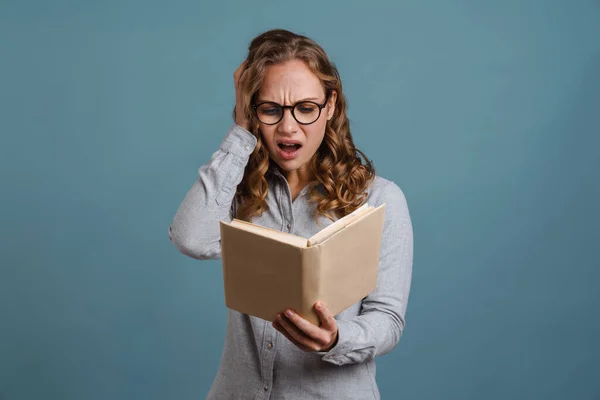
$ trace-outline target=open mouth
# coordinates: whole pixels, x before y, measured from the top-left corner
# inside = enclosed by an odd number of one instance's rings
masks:
[[[295,141],[291,141],[283,141],[277,143],[279,155],[282,159],[287,160],[292,160],[298,157],[300,153],[300,150],[302,146],[301,144]]]
[[[302,145],[295,143],[278,143],[278,147],[283,151],[287,153],[293,153],[300,149],[302,146]]]

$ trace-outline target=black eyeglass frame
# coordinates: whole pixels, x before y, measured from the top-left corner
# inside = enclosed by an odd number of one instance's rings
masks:
[[[324,102],[321,104],[308,100],[299,102],[293,105],[284,106],[277,103],[268,101],[255,104],[251,106],[253,110],[255,117],[262,123],[266,125],[274,125],[280,122],[283,118],[286,109],[290,109],[291,113],[293,117],[299,124],[304,125],[309,125],[315,123],[319,119],[322,112],[322,109],[326,107],[328,101],[331,93],[328,93],[326,97]],[[307,123],[300,122],[296,117],[294,111],[295,107],[301,104],[305,104],[309,103],[313,104],[319,108],[319,112],[317,116],[314,121]],[[276,122],[272,123],[266,123],[261,120],[258,116],[257,108],[264,104],[271,104],[275,105],[283,110],[280,117]]]

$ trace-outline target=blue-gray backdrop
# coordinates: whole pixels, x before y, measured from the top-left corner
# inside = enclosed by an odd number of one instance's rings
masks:
[[[234,99],[232,73],[244,57],[251,37],[276,26],[308,35],[319,41],[340,69],[350,106],[351,127],[357,144],[374,162],[379,174],[400,184],[408,199],[415,230],[414,278],[405,334],[392,354],[379,358],[378,380],[385,399],[600,399],[600,351],[598,235],[600,195],[600,3],[596,1],[393,1],[295,2],[103,1],[5,1],[0,2],[0,153],[1,201],[0,218],[0,399],[203,399],[215,374],[223,343],[225,320],[220,262],[199,262],[180,255],[167,239],[167,228],[181,200],[229,127]]]

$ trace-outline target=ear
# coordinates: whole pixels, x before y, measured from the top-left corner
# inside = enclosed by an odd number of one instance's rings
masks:
[[[328,104],[328,111],[327,120],[330,120],[333,116],[334,114],[337,101],[337,93],[334,89],[329,97]]]

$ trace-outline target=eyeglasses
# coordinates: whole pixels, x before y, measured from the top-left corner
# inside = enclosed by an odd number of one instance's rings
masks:
[[[318,120],[321,114],[322,109],[325,107],[329,98],[329,93],[325,99],[324,103],[320,104],[312,101],[303,101],[293,105],[283,106],[274,102],[262,102],[251,107],[259,121],[267,125],[273,125],[279,123],[283,117],[285,109],[290,109],[293,117],[299,124],[306,125],[311,124]]]

